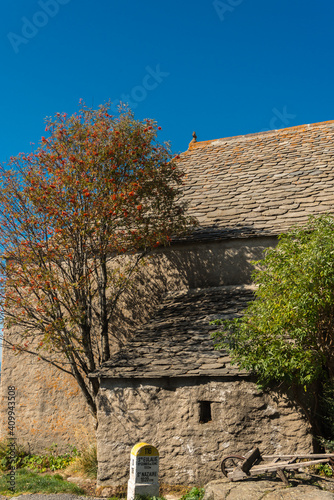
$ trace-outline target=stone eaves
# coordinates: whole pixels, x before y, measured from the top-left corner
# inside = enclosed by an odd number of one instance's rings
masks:
[[[112,378],[145,378],[209,376],[231,376],[246,375],[247,371],[240,371],[236,366],[232,366],[226,351],[222,350],[214,350],[214,343],[210,336],[211,332],[217,330],[216,326],[209,325],[209,321],[218,318],[230,319],[241,314],[248,301],[253,299],[254,286],[248,285],[197,289],[167,294],[154,318],[131,339],[126,345],[97,371],[91,377]]]
[[[318,214],[333,211],[334,201],[334,121],[320,123],[255,134],[195,143],[190,143],[189,150],[180,155],[179,165],[185,171],[184,188],[184,197],[189,203],[189,213],[197,217],[201,226],[192,237],[196,239],[214,239],[270,235],[276,235],[287,230],[294,225],[306,222],[310,214]]]

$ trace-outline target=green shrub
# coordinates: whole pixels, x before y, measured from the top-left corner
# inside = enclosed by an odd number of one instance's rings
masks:
[[[332,477],[333,475],[333,470],[329,464],[327,463],[323,464],[317,464],[313,467],[315,467],[316,474],[317,473],[320,475],[328,477]]]
[[[22,445],[15,444],[15,456],[14,461],[11,455],[12,452],[10,440],[4,440],[0,442],[0,471],[9,471],[13,465],[17,469],[25,468],[35,472],[42,472],[62,470],[71,466],[72,471],[81,473],[93,478],[97,478],[97,452],[96,445],[91,445],[87,446],[79,453],[75,447],[70,447],[70,452],[63,454],[58,454],[57,445],[53,444],[51,447],[46,449],[48,454],[31,455]]]
[[[74,457],[69,454],[66,454],[57,456],[49,455],[34,455],[26,456],[22,461],[21,467],[25,467],[33,471],[38,472],[44,472],[48,470],[52,471],[65,469],[68,465],[74,461]]]
[[[334,451],[334,441],[332,440],[327,440],[323,438],[319,438],[318,440],[323,447],[325,448],[326,452],[331,453],[333,453]]]
[[[202,499],[204,495],[204,488],[200,488],[194,487],[187,493],[181,497],[181,500],[202,500]]]
[[[18,468],[22,467],[23,460],[29,455],[24,446],[21,445],[15,442],[14,446],[12,441],[6,439],[0,441],[0,470],[4,471],[8,470],[13,466]],[[13,460],[12,453],[12,446],[15,450],[15,457]]]
[[[14,461],[11,456],[12,451],[11,448],[12,443],[8,440],[4,440],[0,442],[0,470],[4,471],[8,470],[14,465],[16,469],[27,468],[35,472],[45,472],[49,470],[53,471],[57,470],[61,470],[69,466],[69,465],[75,458],[78,454],[76,448],[71,448],[71,452],[58,456],[57,445],[53,445],[46,450],[50,453],[46,455],[31,455],[22,445],[15,443],[15,456]]]

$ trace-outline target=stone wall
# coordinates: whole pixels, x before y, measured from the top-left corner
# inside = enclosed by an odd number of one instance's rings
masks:
[[[307,424],[301,414],[293,407],[289,401],[274,394],[270,395],[260,392],[252,381],[246,378],[188,378],[140,380],[134,379],[118,380],[102,379],[99,400],[98,454],[99,466],[98,484],[101,490],[109,486],[115,488],[126,485],[129,474],[130,451],[134,444],[143,441],[157,447],[160,453],[160,483],[171,484],[203,485],[210,480],[221,478],[220,462],[223,457],[229,454],[244,454],[257,445],[264,454],[280,453],[311,452],[312,444]],[[208,419],[208,407],[210,407],[211,419],[205,423],[199,421]],[[206,409],[203,415],[203,401]]]
[[[250,283],[250,275],[253,268],[251,261],[261,258],[264,249],[276,244],[276,237],[262,237],[244,240],[223,240],[219,242],[188,242],[176,244],[166,249],[158,249],[149,260],[149,265],[143,269],[137,278],[136,287],[123,298],[114,326],[118,333],[120,342],[135,333],[136,329],[147,321],[160,303],[161,298],[166,292],[187,288],[241,284]],[[13,351],[4,347],[2,357],[0,419],[1,417],[1,437],[7,437],[6,414],[7,405],[6,392],[9,385],[17,386],[17,425],[16,436],[19,442],[29,443],[31,450],[36,453],[42,452],[53,443],[57,443],[60,450],[67,450],[68,444],[79,445],[84,436],[89,435],[94,440],[94,423],[84,399],[74,379],[70,376],[58,371],[48,364],[29,355],[14,356]],[[5,336],[15,337],[15,331],[6,331]],[[119,346],[115,342],[114,351]]]
[[[262,258],[265,250],[277,245],[277,237],[256,237],[254,238],[214,241],[197,243],[195,242],[189,242],[182,244],[174,245],[166,249],[160,249],[157,255],[164,255],[164,265],[160,268],[165,275],[171,282],[179,281],[186,288],[200,288],[217,286],[251,284],[251,274],[254,269],[252,262]]]
[[[23,444],[33,453],[42,453],[53,444],[57,444],[61,452],[69,451],[69,446],[76,446],[81,448],[89,442],[95,442],[95,423],[84,398],[74,378],[50,365],[40,361],[28,354],[21,354],[17,356],[3,347],[2,364],[1,391],[1,438],[6,438],[8,434],[7,407],[7,395],[8,386],[15,386],[15,433],[18,443]]]

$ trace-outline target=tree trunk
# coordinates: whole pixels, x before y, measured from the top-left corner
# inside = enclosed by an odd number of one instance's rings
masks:
[[[84,396],[89,408],[91,413],[97,422],[97,407],[96,400],[99,388],[99,384],[97,379],[89,379],[88,384],[91,384],[92,392],[89,388],[84,378],[78,370],[76,365],[72,363],[72,371],[73,375],[77,381],[80,388]]]

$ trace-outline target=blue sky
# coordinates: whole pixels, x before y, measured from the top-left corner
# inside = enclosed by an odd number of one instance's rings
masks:
[[[44,132],[44,118],[62,110],[70,114],[77,110],[79,99],[94,107],[110,99],[117,103],[119,99],[131,101],[137,118],[155,118],[162,128],[160,140],[171,140],[173,151],[185,151],[195,129],[199,141],[334,119],[333,83],[334,79],[333,44],[334,2],[327,0],[317,2],[305,0],[171,0],[167,2],[152,0],[1,0],[0,37],[1,79],[0,162],[18,153],[32,151],[31,143],[37,143]]]

